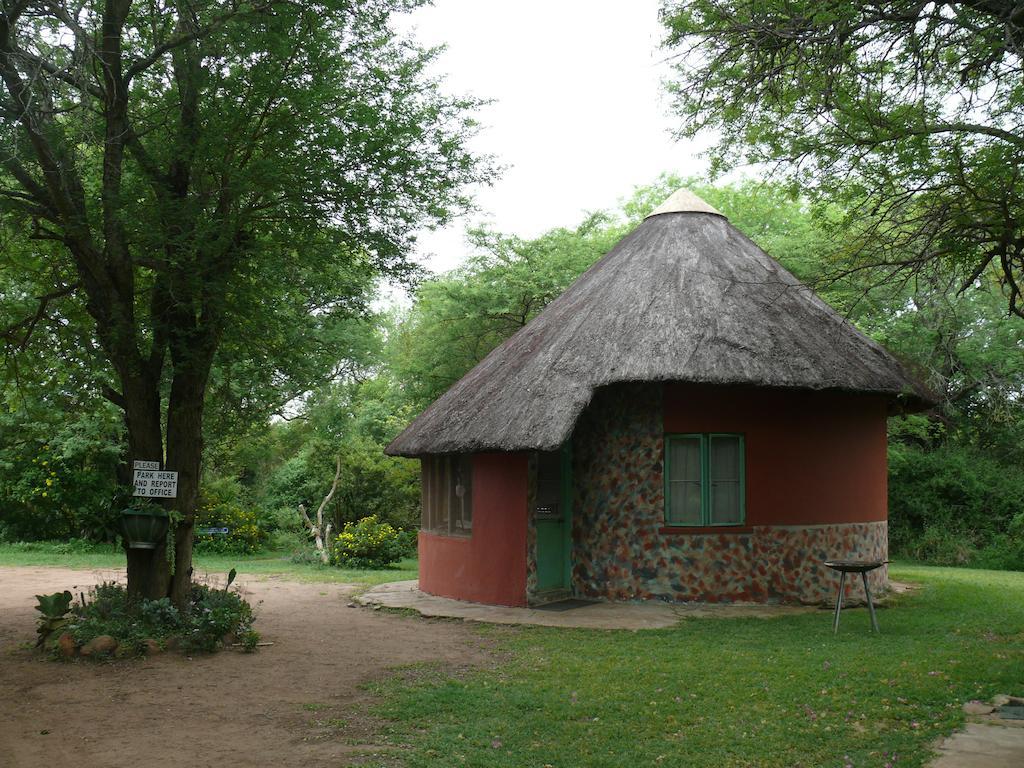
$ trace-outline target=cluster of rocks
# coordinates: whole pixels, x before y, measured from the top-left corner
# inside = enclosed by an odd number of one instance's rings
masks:
[[[61,655],[66,658],[72,658],[78,656],[86,658],[98,658],[116,656],[134,655],[134,650],[125,645],[120,644],[117,639],[109,635],[98,635],[79,647],[71,633],[64,632],[57,640],[57,647]],[[172,650],[176,645],[176,638],[171,638],[163,645],[151,638],[144,641],[144,650],[146,655],[153,655],[161,653],[165,649]]]

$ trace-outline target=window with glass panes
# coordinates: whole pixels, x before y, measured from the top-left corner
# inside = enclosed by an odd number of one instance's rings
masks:
[[[726,526],[743,524],[745,515],[744,502],[745,491],[744,440],[741,434],[703,433],[695,434],[670,435],[665,437],[665,488],[667,524],[681,526]]]
[[[421,457],[421,499],[422,509],[421,528],[426,531],[448,535],[470,535],[472,528],[472,461],[470,455],[443,455]]]

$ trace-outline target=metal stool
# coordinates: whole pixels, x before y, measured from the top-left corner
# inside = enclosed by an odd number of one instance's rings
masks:
[[[838,630],[846,577],[847,573],[861,573],[873,630],[879,632],[878,624],[868,582],[867,574],[889,562],[885,561],[826,560],[823,565],[841,573],[835,609],[833,631],[835,635]]]

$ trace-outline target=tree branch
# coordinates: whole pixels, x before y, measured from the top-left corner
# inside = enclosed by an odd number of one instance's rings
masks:
[[[247,11],[239,5],[232,10],[214,19],[204,27],[180,33],[158,46],[148,55],[132,62],[125,71],[125,83],[130,83],[133,78],[145,71],[162,57],[187,44],[200,41],[216,31],[226,23]],[[248,12],[257,13],[269,9],[274,5],[274,0],[270,0],[264,3],[255,5]]]
[[[46,315],[46,310],[51,302],[72,294],[80,287],[77,282],[37,297],[38,305],[34,313],[18,322],[7,327],[0,335],[9,343],[14,342],[20,331],[24,328],[24,333],[20,341],[14,344],[15,350],[22,353],[27,347],[34,330]]]

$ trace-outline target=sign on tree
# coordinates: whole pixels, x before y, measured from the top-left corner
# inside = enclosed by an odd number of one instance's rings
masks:
[[[177,493],[178,472],[174,471],[167,471],[135,469],[134,474],[134,495],[152,498],[175,498]]]

